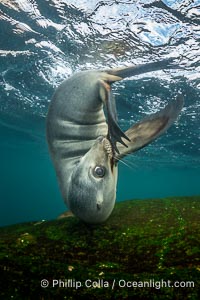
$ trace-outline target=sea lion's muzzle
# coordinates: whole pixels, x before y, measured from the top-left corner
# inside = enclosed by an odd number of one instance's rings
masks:
[[[166,60],[153,62],[143,65],[135,65],[128,67],[104,70],[93,70],[80,72],[67,79],[57,88],[50,105],[47,117],[47,139],[50,152],[56,171],[62,195],[68,207],[74,214],[85,222],[90,223],[102,223],[108,218],[112,211],[114,206],[116,196],[117,176],[117,163],[124,157],[146,146],[168,129],[172,123],[176,120],[183,106],[183,98],[180,94],[176,100],[170,103],[164,108],[157,112],[148,116],[139,122],[133,125],[123,133],[117,122],[117,113],[115,100],[111,87],[113,83],[128,77],[165,68],[171,68],[174,59],[168,59]]]

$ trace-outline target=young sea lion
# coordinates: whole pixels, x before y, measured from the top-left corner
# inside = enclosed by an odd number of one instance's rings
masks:
[[[134,125],[124,133],[119,127],[116,120],[116,110],[115,103],[111,88],[112,83],[127,77],[165,68],[174,68],[173,64],[171,60],[164,60],[157,62],[118,69],[104,70],[95,70],[79,72],[63,82],[57,89],[50,105],[47,117],[47,139],[50,153],[53,161],[62,195],[68,207],[74,214],[87,223],[100,223],[106,220],[112,212],[114,205],[116,196],[117,174],[117,166],[118,160],[126,155],[139,149],[147,145],[165,131],[177,118],[183,106],[183,97],[180,95],[173,101],[160,111],[149,116],[140,122]],[[105,106],[106,112],[105,116],[103,106]]]

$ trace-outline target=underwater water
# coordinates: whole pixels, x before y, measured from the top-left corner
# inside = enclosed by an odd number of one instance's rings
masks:
[[[200,1],[191,0],[179,1],[168,0],[158,1],[123,1],[50,0],[46,1],[34,0],[1,0],[0,5],[0,154],[1,159],[0,212],[0,226],[27,221],[54,218],[66,209],[59,191],[53,167],[49,157],[45,136],[45,120],[50,100],[55,89],[62,81],[73,73],[82,70],[126,66],[174,57],[176,62],[181,68],[153,72],[127,79],[113,86],[117,107],[119,123],[124,130],[146,115],[154,112],[163,107],[180,92],[185,95],[185,104],[179,120],[160,138],[147,147],[126,158],[119,166],[117,201],[135,198],[153,198],[173,196],[200,195],[200,40]]]

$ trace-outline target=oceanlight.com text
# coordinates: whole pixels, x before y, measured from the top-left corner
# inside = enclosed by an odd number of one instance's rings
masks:
[[[177,281],[165,280],[161,279],[160,281],[152,279],[144,281],[129,281],[122,279],[118,280],[114,279],[111,281],[107,281],[103,279],[99,279],[95,280],[88,279],[84,281],[81,281],[73,279],[56,279],[50,280],[44,279],[42,280],[41,281],[41,287],[45,288],[49,287],[58,288],[68,288],[78,289],[82,287],[89,288],[109,288],[114,289],[115,287],[118,288],[128,288],[132,289],[139,288],[153,288],[157,289],[166,288],[192,288],[196,287],[194,281]]]

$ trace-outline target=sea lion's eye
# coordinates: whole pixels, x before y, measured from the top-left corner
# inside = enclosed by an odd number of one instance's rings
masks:
[[[100,178],[104,177],[105,173],[105,167],[101,166],[96,166],[93,171],[94,176],[96,177],[100,177]]]

